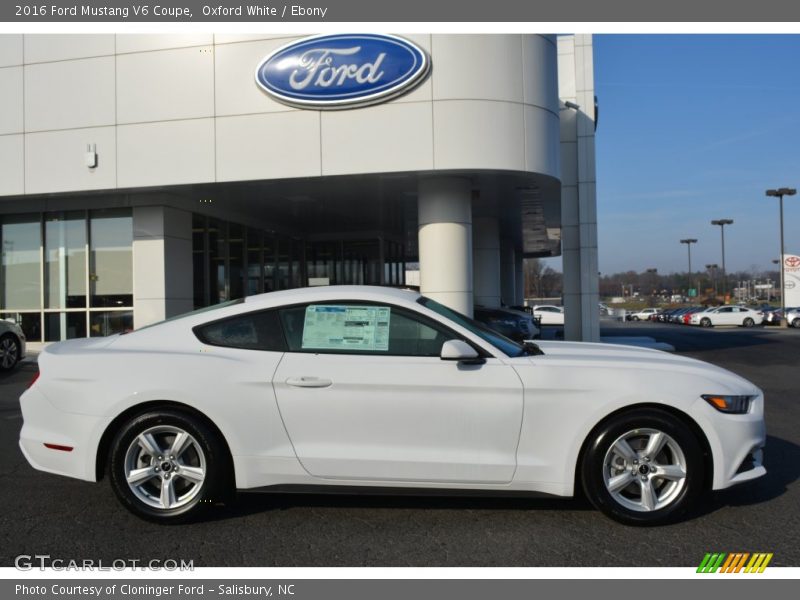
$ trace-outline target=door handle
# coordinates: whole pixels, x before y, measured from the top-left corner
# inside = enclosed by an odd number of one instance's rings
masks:
[[[314,388],[323,388],[331,386],[333,382],[329,379],[306,376],[296,377],[286,379],[286,384],[293,387]]]

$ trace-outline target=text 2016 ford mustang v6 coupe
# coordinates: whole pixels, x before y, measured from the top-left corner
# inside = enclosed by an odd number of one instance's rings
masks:
[[[270,293],[192,313],[123,335],[67,341],[49,346],[39,356],[40,376],[20,399],[24,420],[19,446],[35,468],[94,482],[107,475],[121,503],[138,515],[160,521],[182,520],[225,498],[232,490],[294,485],[425,488],[537,492],[569,497],[582,488],[593,504],[614,519],[631,524],[651,524],[677,519],[708,489],[722,489],[763,475],[762,450],[765,440],[762,393],[754,384],[711,364],[647,349],[599,344],[557,342],[517,343],[415,292],[379,288],[331,286]]]

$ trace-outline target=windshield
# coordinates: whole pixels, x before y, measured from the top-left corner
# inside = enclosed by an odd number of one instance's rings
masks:
[[[527,353],[524,346],[498,333],[479,322],[473,319],[455,311],[426,297],[422,296],[416,301],[421,305],[454,322],[468,330],[472,333],[500,350],[509,357],[516,357],[524,355]]]

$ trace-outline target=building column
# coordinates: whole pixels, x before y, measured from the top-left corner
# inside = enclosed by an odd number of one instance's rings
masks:
[[[580,34],[570,38],[559,39],[559,60],[574,64],[574,72],[584,74],[575,81],[574,89],[561,89],[562,106],[560,111],[562,183],[561,205],[562,221],[563,291],[565,315],[565,340],[599,342],[599,294],[596,191],[594,143],[595,127],[593,70],[591,66],[592,48],[592,36]]]
[[[193,310],[192,217],[191,213],[163,206],[133,207],[133,272],[134,328],[138,328]]]
[[[500,254],[499,222],[497,217],[482,217],[473,218],[473,254],[474,300],[476,305],[496,308],[501,306],[500,265],[501,265]]]
[[[470,180],[454,177],[436,177],[423,179],[419,183],[418,206],[418,238],[421,293],[459,312],[471,316],[473,311],[472,244],[472,194]]]
[[[525,292],[524,269],[524,256],[522,250],[516,250],[514,253],[514,269],[515,291],[515,305],[523,306],[525,303]]]
[[[500,238],[500,277],[501,297],[502,303],[508,306],[517,305],[515,291],[516,283],[514,247],[512,241],[508,238]]]

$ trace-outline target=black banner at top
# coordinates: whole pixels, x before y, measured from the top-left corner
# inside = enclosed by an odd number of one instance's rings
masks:
[[[281,0],[276,2],[239,0],[159,0],[139,2],[108,0],[13,0],[0,4],[0,22],[40,23],[77,22],[260,22],[527,22],[800,22],[800,3],[783,0],[761,0],[757,2],[742,0],[570,0],[566,2],[558,0]]]

